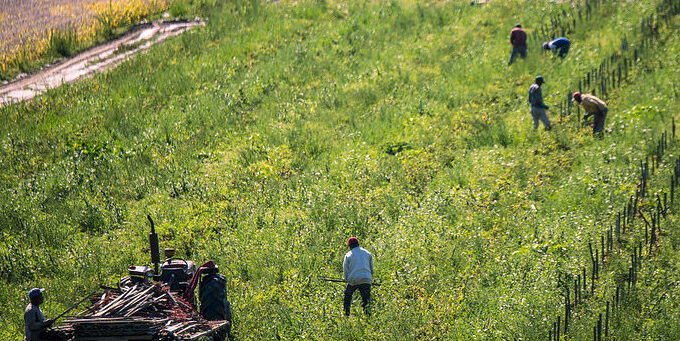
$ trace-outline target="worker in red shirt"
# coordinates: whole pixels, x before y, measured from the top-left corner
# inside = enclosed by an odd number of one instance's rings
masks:
[[[526,58],[527,54],[527,47],[526,43],[527,37],[526,31],[522,28],[520,24],[516,24],[515,27],[511,31],[510,37],[510,41],[513,47],[511,55],[509,60],[508,65],[511,65],[518,54],[522,58]]]

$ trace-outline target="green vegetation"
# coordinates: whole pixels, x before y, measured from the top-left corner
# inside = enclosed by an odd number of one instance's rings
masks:
[[[207,19],[207,26],[157,46],[109,73],[51,91],[37,99],[0,108],[0,297],[1,339],[20,340],[26,291],[35,286],[48,288],[45,310],[51,317],[100,284],[114,285],[130,264],[148,264],[146,213],[154,216],[162,247],[176,247],[180,255],[201,262],[213,258],[229,280],[229,296],[235,311],[235,331],[238,339],[546,339],[554,318],[564,310],[558,278],[588,265],[588,243],[603,234],[612,218],[635,192],[640,162],[653,152],[655,142],[677,112],[680,41],[677,17],[667,26],[660,24],[657,44],[637,61],[624,85],[603,98],[610,106],[604,139],[593,138],[588,127],[577,126],[575,114],[560,121],[558,105],[581,77],[618,49],[623,36],[634,42],[641,18],[649,16],[659,1],[603,3],[595,17],[579,22],[570,36],[573,48],[563,61],[541,51],[539,42],[531,41],[528,58],[507,68],[509,29],[518,21],[529,31],[569,5],[540,1],[499,1],[472,7],[469,2],[287,1],[206,1],[193,3]],[[660,245],[639,272],[639,296],[610,323],[616,339],[673,340],[680,336],[678,218],[673,210],[664,222]],[[351,318],[342,317],[342,287],[317,280],[316,275],[339,275],[346,239],[355,234],[376,259],[376,279],[383,284],[374,290],[374,315],[365,318],[356,304]],[[597,292],[575,311],[567,340],[591,339],[593,323],[623,270],[633,245],[622,244],[601,272]],[[545,76],[544,94],[555,129],[533,131],[525,95],[536,74]],[[652,193],[666,187],[670,166],[666,162],[652,180]],[[673,141],[665,160],[675,160],[680,150]]]
[[[189,4],[184,0],[175,0],[170,4],[169,11],[170,15],[177,18],[184,17],[189,13]]]
[[[49,44],[50,48],[49,52],[55,56],[69,57],[75,54],[79,47],[79,45],[76,30],[57,31],[55,30],[50,36],[50,42]]]

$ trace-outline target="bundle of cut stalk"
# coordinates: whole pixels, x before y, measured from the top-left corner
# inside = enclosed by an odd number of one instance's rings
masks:
[[[63,332],[67,332],[75,337],[134,336],[152,336],[152,340],[196,340],[201,337],[219,333],[228,327],[228,321],[206,321],[199,315],[190,303],[185,301],[178,295],[171,293],[168,288],[158,284],[138,283],[118,288],[109,288],[102,296],[94,300],[92,306],[75,317],[65,321],[65,326],[60,327]],[[65,339],[62,332],[61,340]]]

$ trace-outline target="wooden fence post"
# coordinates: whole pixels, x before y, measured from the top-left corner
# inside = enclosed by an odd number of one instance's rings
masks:
[[[583,286],[583,291],[585,291],[587,290],[586,279],[586,269],[584,266],[582,269]]]
[[[620,242],[621,229],[620,228],[620,216],[617,216],[617,220],[616,221],[615,226],[616,240]]]
[[[608,300],[606,303],[606,307],[605,324],[605,329],[604,327],[605,332],[604,333],[606,339],[609,335],[609,333],[608,326],[609,328],[609,323],[610,303]]]
[[[672,120],[672,138],[675,139],[675,120],[673,115]]]
[[[596,247],[595,252],[594,264],[595,272],[595,278],[599,278],[599,251]]]
[[[615,303],[617,307],[619,305],[620,297],[620,290],[618,285],[617,284],[615,298]]]
[[[597,333],[597,340],[600,341],[601,341],[602,335],[602,313],[599,313],[599,317],[597,325],[598,332]]]
[[[565,299],[565,310],[564,329],[564,334],[566,335],[568,331],[569,318],[570,314],[570,299],[569,286],[565,286],[567,291]]]
[[[573,302],[574,306],[576,306],[578,305],[580,301],[579,294],[580,289],[578,283],[577,279],[574,279],[574,298]]]

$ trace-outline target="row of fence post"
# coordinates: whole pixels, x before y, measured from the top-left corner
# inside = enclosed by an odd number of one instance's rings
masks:
[[[612,1],[610,0],[586,0],[579,6],[572,6],[569,12],[563,9],[560,13],[552,14],[547,22],[537,28],[531,36],[534,41],[539,41],[539,39],[553,39],[559,36],[565,36],[573,32],[577,25],[577,16],[579,21],[590,20],[597,9],[599,9],[603,3]]]
[[[661,220],[666,217],[667,211],[674,201],[675,186],[680,180],[680,156],[675,160],[670,181],[670,202],[665,191],[662,198],[658,193],[649,199],[655,204],[650,208],[650,215],[651,219],[647,219],[639,206],[646,196],[645,192],[648,188],[646,184],[650,179],[650,175],[660,168],[663,156],[669,144],[669,132],[664,132],[656,142],[656,148],[652,149],[652,153],[640,168],[640,181],[635,195],[630,198],[621,211],[617,213],[614,221],[603,235],[599,236],[599,243],[588,242],[588,250],[591,262],[590,287],[588,291],[588,279],[586,266],[581,268],[581,272],[571,277],[565,274],[565,280],[558,279],[558,285],[565,288],[565,301],[564,316],[558,315],[547,335],[550,341],[556,341],[560,339],[560,335],[566,335],[569,330],[569,325],[572,309],[582,304],[585,300],[584,292],[594,297],[601,266],[606,265],[606,256],[614,250],[614,241],[621,245],[623,236],[633,232],[634,219],[638,216],[644,221],[645,233],[644,245],[648,246],[647,255],[652,254],[654,248],[659,246],[658,239],[661,227]],[[606,339],[610,334],[610,316],[635,289],[642,264],[644,246],[642,241],[638,241],[637,245],[633,247],[630,258],[631,265],[628,269],[628,273],[623,276],[625,283],[618,283],[611,301],[606,301],[606,310],[603,316],[600,312],[593,328],[593,340],[601,341],[603,334]],[[675,123],[673,117],[671,136],[675,138]],[[654,167],[650,169],[650,158]]]
[[[664,20],[668,26],[674,15],[680,13],[680,0],[663,0],[649,17],[644,17],[640,23],[640,42],[634,48],[625,35],[621,40],[620,52],[613,53],[596,68],[591,69],[578,82],[578,91],[582,93],[585,88],[595,95],[606,96],[610,90],[621,87],[624,80],[628,80],[634,66],[654,45],[655,40],[659,38],[659,20]],[[640,168],[640,182],[634,197],[631,197],[621,212],[617,213],[615,230],[611,225],[605,235],[600,236],[600,249],[588,243],[591,260],[590,293],[594,297],[596,282],[599,277],[600,263],[605,264],[606,254],[612,252],[614,247],[614,238],[620,244],[622,235],[626,235],[627,229],[633,229],[635,217],[639,214],[645,221],[645,244],[649,245],[648,255],[652,252],[652,248],[658,244],[657,236],[659,231],[662,212],[665,218],[668,207],[667,193],[664,192],[663,204],[660,195],[656,195],[656,213],[649,224],[639,206],[647,195],[649,177],[659,168],[662,157],[668,145],[668,134],[664,133],[657,143],[655,152],[651,159],[647,158]],[[638,272],[642,265],[642,244],[640,240],[631,255],[631,265],[626,276],[627,284],[618,284],[611,302],[607,301],[603,324],[603,315],[599,313],[597,321],[593,328],[593,340],[601,341],[603,333],[606,339],[610,334],[610,316],[622,303],[637,282]],[[539,33],[544,37],[554,38],[558,32],[563,36],[573,31],[577,24],[576,15],[581,22],[584,17],[591,19],[595,12],[606,0],[590,0],[568,13],[563,10],[561,16],[555,15],[550,18],[550,23],[544,25],[533,33],[532,38],[537,42]],[[585,300],[583,293],[587,291],[586,267],[583,267],[581,273],[573,277],[573,295],[570,294],[570,282],[566,281],[564,320],[559,314],[548,333],[549,341],[558,340],[568,332],[572,307],[578,306]],[[671,207],[674,203],[675,186],[680,180],[680,158],[675,163],[674,172],[671,178],[670,199]],[[560,120],[572,114],[571,90],[568,90],[566,100],[560,103]],[[581,128],[580,109],[577,105],[576,110],[577,115],[576,124],[577,130]],[[675,141],[675,123],[673,118],[672,125],[672,140]],[[651,225],[651,238],[647,237],[647,230]],[[562,320],[565,325],[561,335]]]

